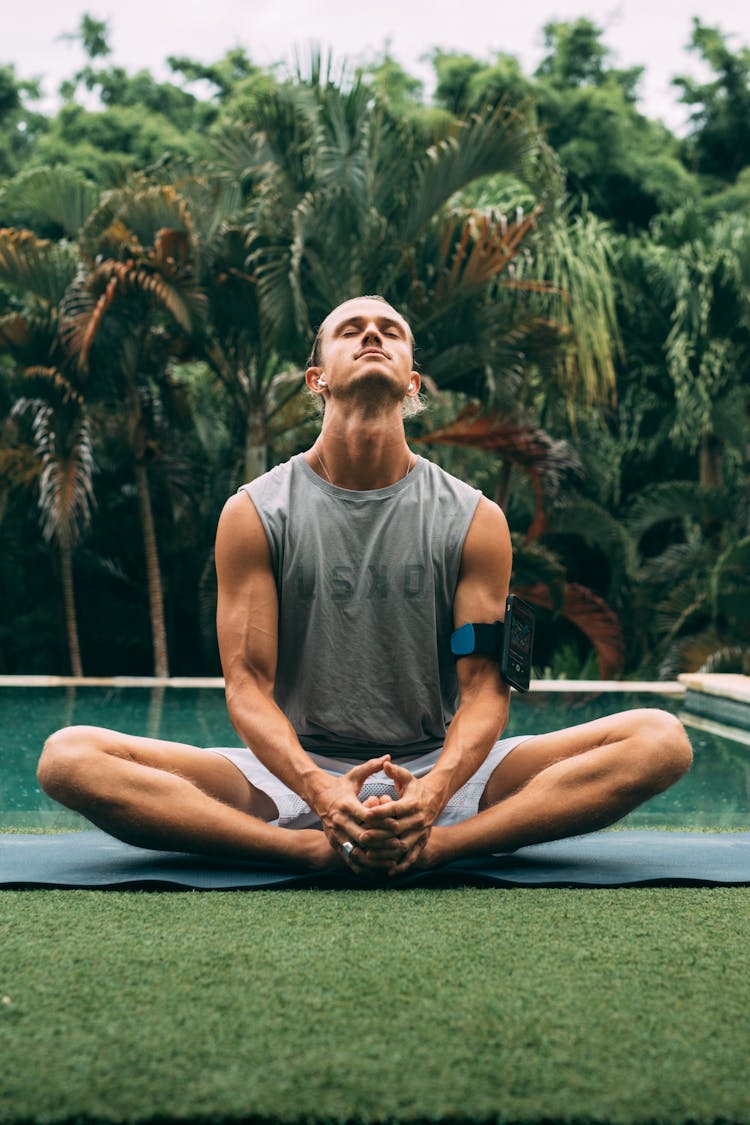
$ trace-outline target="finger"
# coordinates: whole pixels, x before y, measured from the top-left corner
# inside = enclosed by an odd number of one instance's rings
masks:
[[[359,837],[359,845],[364,848],[381,848],[386,845],[399,838],[399,833],[392,830],[383,830],[380,828],[367,828]]]
[[[414,796],[394,799],[381,803],[376,807],[372,807],[368,812],[367,821],[372,824],[378,824],[382,821],[389,818],[400,821],[419,814],[421,810],[421,802]]]
[[[414,775],[404,767],[389,760],[384,764],[383,769],[387,776],[393,780],[400,797],[408,784],[415,779]]]
[[[369,852],[354,845],[344,856],[347,866],[357,874],[374,874],[379,873],[384,876],[389,868],[398,857]]]
[[[406,873],[411,868],[418,859],[427,841],[429,833],[425,832],[413,846],[403,855],[401,859],[392,864],[388,871],[389,877],[397,877]]]
[[[331,818],[331,822],[341,840],[348,839],[357,839],[371,816],[376,812],[375,808],[369,808],[351,793],[349,797],[342,799]]]
[[[404,854],[405,846],[402,841],[394,837],[384,840],[377,840],[376,843],[370,844],[366,847],[359,847],[355,849],[356,857],[361,858],[363,862],[374,863],[390,862],[401,858]]]
[[[393,817],[368,816],[362,820],[362,828],[366,833],[378,831],[392,836],[400,834],[401,828],[401,821]],[[378,810],[366,810],[374,813]]]
[[[384,876],[388,874],[392,866],[400,859],[400,855],[396,856],[381,853],[354,849],[348,862],[350,866],[359,873]]]
[[[379,758],[371,759],[353,767],[343,776],[357,786],[357,793],[366,779],[373,774],[380,771],[390,760],[390,755],[385,755]]]

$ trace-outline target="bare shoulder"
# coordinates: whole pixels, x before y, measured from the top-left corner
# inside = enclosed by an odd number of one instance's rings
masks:
[[[511,544],[509,529],[506,518],[500,507],[483,495],[479,502],[467,534],[462,555],[462,571],[478,566],[497,564],[500,559],[504,560],[506,555],[510,560]]]
[[[512,561],[511,541],[507,522],[501,509],[493,502],[483,496],[479,503],[464,543],[459,580],[454,597],[454,619],[457,626],[467,621],[490,621],[502,619],[509,587]]]
[[[227,500],[219,518],[215,546],[217,572],[221,575],[240,568],[270,567],[270,554],[265,531],[255,506],[246,492],[240,491]]]

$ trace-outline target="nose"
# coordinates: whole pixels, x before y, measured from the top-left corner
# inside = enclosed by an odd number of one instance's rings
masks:
[[[362,347],[371,346],[381,347],[382,338],[377,328],[373,323],[367,326],[364,332],[362,342]]]

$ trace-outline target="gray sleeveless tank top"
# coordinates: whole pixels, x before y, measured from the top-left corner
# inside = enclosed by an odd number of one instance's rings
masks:
[[[365,760],[389,751],[395,756],[415,756],[441,746],[458,701],[458,682],[449,643],[453,625],[452,606],[464,541],[481,493],[421,457],[407,477],[386,488],[361,492],[338,488],[319,477],[300,454],[239,489],[246,491],[258,512],[268,539],[279,599],[279,634],[275,699],[291,723],[305,749],[331,756]]]

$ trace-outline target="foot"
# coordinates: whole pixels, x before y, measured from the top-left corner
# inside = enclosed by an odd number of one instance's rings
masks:
[[[317,873],[340,873],[350,870],[342,856],[333,848],[325,834],[321,829],[301,829],[293,830],[296,843],[300,845],[299,864],[309,871]]]
[[[415,860],[412,869],[417,870],[427,870],[443,866],[450,862],[455,856],[451,854],[451,850],[445,836],[445,828],[432,827],[426,843]]]

